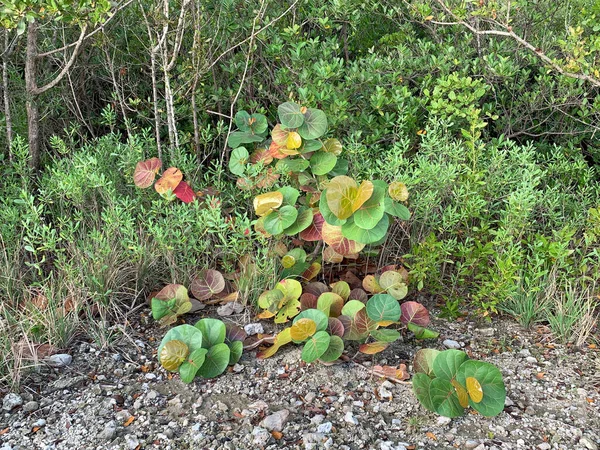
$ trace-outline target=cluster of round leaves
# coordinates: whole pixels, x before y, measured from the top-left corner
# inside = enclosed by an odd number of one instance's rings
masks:
[[[277,334],[274,345],[260,353],[258,357],[265,358],[274,355],[280,347],[291,342],[298,344],[305,343],[301,358],[308,363],[318,360],[329,362],[339,359],[344,349],[344,340],[360,341],[359,351],[366,354],[374,354],[382,351],[392,342],[400,338],[400,332],[386,327],[402,323],[407,326],[411,324],[423,329],[430,321],[427,309],[417,302],[407,302],[400,304],[398,299],[389,293],[381,292],[370,296],[364,289],[357,287],[352,289],[346,281],[338,281],[329,287],[322,282],[312,282],[303,286],[295,279],[284,279],[273,290],[264,292],[259,299],[259,305],[263,310],[259,317],[264,318],[275,317],[275,323],[283,323],[293,319],[292,324]]]
[[[209,318],[199,320],[194,326],[186,324],[180,325],[169,330],[162,340],[158,349],[158,358],[160,363],[166,370],[179,373],[182,381],[190,384],[197,375],[206,378],[213,378],[223,373],[227,367],[238,362],[243,352],[243,341],[246,337],[244,331],[231,324],[225,325],[221,320]]]
[[[465,408],[471,407],[484,416],[489,417],[497,415],[503,410],[506,396],[506,392],[501,372],[493,365],[482,361],[470,360],[464,352],[456,350],[439,351],[434,349],[421,349],[415,356],[414,364],[413,389],[419,402],[427,409],[447,417],[458,417],[464,413]]]
[[[156,176],[162,168],[162,161],[158,158],[154,157],[147,160],[138,162],[135,168],[133,176],[134,184],[139,188],[147,188],[154,184],[156,192],[164,198],[170,200],[177,198],[186,203],[192,203],[196,198],[196,194],[190,186],[184,181],[182,171],[175,167],[171,167],[165,170],[155,183]]]

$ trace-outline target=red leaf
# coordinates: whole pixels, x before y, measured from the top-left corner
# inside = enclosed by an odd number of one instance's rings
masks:
[[[196,195],[192,188],[184,181],[181,181],[177,186],[173,192],[175,196],[185,203],[190,203],[194,201],[196,197]]]
[[[401,307],[402,314],[401,315],[401,321],[405,324],[411,322],[417,325],[422,326],[426,326],[430,323],[430,319],[428,310],[421,304],[413,301],[409,301],[402,304]]]
[[[152,185],[154,181],[156,175],[162,166],[162,162],[158,158],[154,157],[147,160],[138,162],[135,169],[133,177],[134,179],[134,184],[138,187],[142,188],[146,188]]]
[[[318,241],[322,239],[322,230],[324,219],[320,212],[313,215],[313,221],[311,225],[307,228],[301,232],[300,231],[299,237],[305,241]]]

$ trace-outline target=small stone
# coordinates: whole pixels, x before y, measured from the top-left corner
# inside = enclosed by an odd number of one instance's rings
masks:
[[[352,425],[358,425],[359,423],[359,422],[353,415],[351,411],[347,411],[344,417],[344,421]]]
[[[516,442],[517,445],[519,446],[523,446],[525,445],[525,441],[522,439],[518,439]]]
[[[506,397],[505,400],[505,407],[507,407],[514,406],[514,402],[508,397]]]
[[[525,410],[525,413],[529,415],[535,415],[535,410],[532,406],[528,406]]]
[[[451,418],[440,416],[437,420],[437,425],[441,426],[445,426],[451,423]]]
[[[331,431],[333,426],[331,422],[324,422],[318,426],[317,431],[319,433],[325,434],[329,434]]]
[[[479,446],[480,443],[478,441],[472,440],[467,440],[465,443],[465,444],[464,448],[467,449],[471,450],[474,449]]]
[[[460,349],[460,345],[457,341],[449,339],[447,339],[443,341],[443,344],[446,348],[451,349]]]
[[[474,450],[485,450],[485,448],[486,448],[484,444],[481,444],[477,446],[477,448],[476,446]]]
[[[489,337],[494,336],[495,332],[494,328],[481,328],[483,329],[478,329],[477,331],[480,335]]]
[[[388,390],[388,388],[383,385],[382,385],[378,387],[378,393],[380,398],[385,400],[389,400],[391,401],[393,397],[392,393]]]
[[[10,411],[15,408],[22,405],[23,404],[23,400],[21,396],[15,393],[9,393],[4,397],[3,402],[3,410],[8,411]]]
[[[31,402],[27,402],[23,407],[23,410],[26,412],[32,412],[37,410],[38,408],[39,410],[39,403],[35,401],[29,401]]]
[[[40,418],[35,422],[33,423],[33,427],[42,427],[46,425],[46,420],[42,418]]]
[[[140,445],[139,440],[137,436],[129,434],[125,436],[125,442],[127,446],[130,450],[135,450]]]
[[[120,422],[126,422],[131,416],[130,412],[127,410],[122,410],[118,412],[117,412],[115,416],[116,419]]]
[[[280,432],[283,430],[284,426],[288,419],[289,415],[289,411],[285,408],[266,417],[261,421],[260,426],[270,431],[275,431]]]
[[[305,446],[305,448],[314,448],[314,447],[319,445],[324,441],[325,437],[323,434],[319,433],[304,433],[303,436],[303,442]]]
[[[523,349],[519,351],[519,354],[524,357],[531,356],[529,349]]]
[[[145,375],[145,379],[149,380],[153,380],[157,378],[157,376],[155,374],[151,373],[146,373]]]
[[[111,357],[115,362],[119,362],[123,359],[121,355],[117,353],[116,353],[111,356]]]
[[[48,365],[57,368],[65,367],[71,364],[73,359],[71,355],[67,354],[57,354],[50,356],[47,361]]]
[[[551,445],[549,443],[545,442],[540,444],[537,446],[537,449],[542,450],[549,450],[551,449]]]
[[[102,432],[101,431],[98,435],[99,439],[109,441],[115,438],[117,429],[116,422],[114,421],[109,421],[105,426]]]
[[[528,356],[527,358],[526,356],[526,362],[532,364],[537,364],[537,362],[538,362],[536,358],[532,356]]]
[[[591,450],[598,450],[598,448],[597,444],[592,441],[589,437],[585,436],[584,436],[579,440],[579,444],[585,446],[586,449]]]
[[[252,432],[253,440],[253,444],[260,447],[264,447],[267,443],[271,437],[271,434],[266,429],[259,427],[254,427],[253,431]]]
[[[310,419],[311,423],[315,425],[318,425],[322,423],[324,419],[324,415],[320,414],[318,414],[316,415]]]
[[[244,326],[244,330],[248,336],[250,336],[258,334],[262,334],[264,333],[264,329],[262,324],[260,323],[251,323]]]
[[[239,373],[243,371],[244,370],[244,366],[237,363],[233,366],[233,368],[232,369],[234,373]]]
[[[316,397],[315,393],[312,392],[308,392],[304,397],[305,402],[308,403],[312,403]]]
[[[268,409],[268,404],[261,400],[259,400],[252,403],[247,406],[247,409],[255,411],[264,411]]]

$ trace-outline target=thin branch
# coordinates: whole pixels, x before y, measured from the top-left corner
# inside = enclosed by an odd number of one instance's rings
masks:
[[[171,59],[167,66],[166,70],[170,71],[174,66],[182,44],[184,31],[185,16],[186,8],[190,4],[190,0],[184,0],[182,4],[177,26],[176,31],[176,37],[172,55]]]

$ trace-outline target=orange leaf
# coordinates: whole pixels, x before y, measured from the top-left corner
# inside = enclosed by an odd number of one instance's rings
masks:
[[[132,424],[135,419],[135,416],[130,416],[123,424],[124,427],[127,427]]]
[[[35,426],[34,428],[33,426],[32,432],[34,433],[38,432],[41,428],[40,426]]]
[[[427,432],[426,435],[429,439],[433,440],[437,440],[437,437],[431,432]]]
[[[164,171],[161,177],[155,184],[155,190],[160,194],[165,194],[169,190],[174,191],[175,189],[183,179],[183,174],[177,167],[171,167]]]
[[[6,427],[5,429],[1,430],[0,431],[0,435],[6,434],[10,429],[10,427]]]
[[[540,372],[536,374],[536,378],[540,380],[544,378],[545,374],[542,372]]]
[[[272,431],[271,433],[273,437],[277,440],[278,440],[282,439],[283,435],[281,432],[276,431]]]

